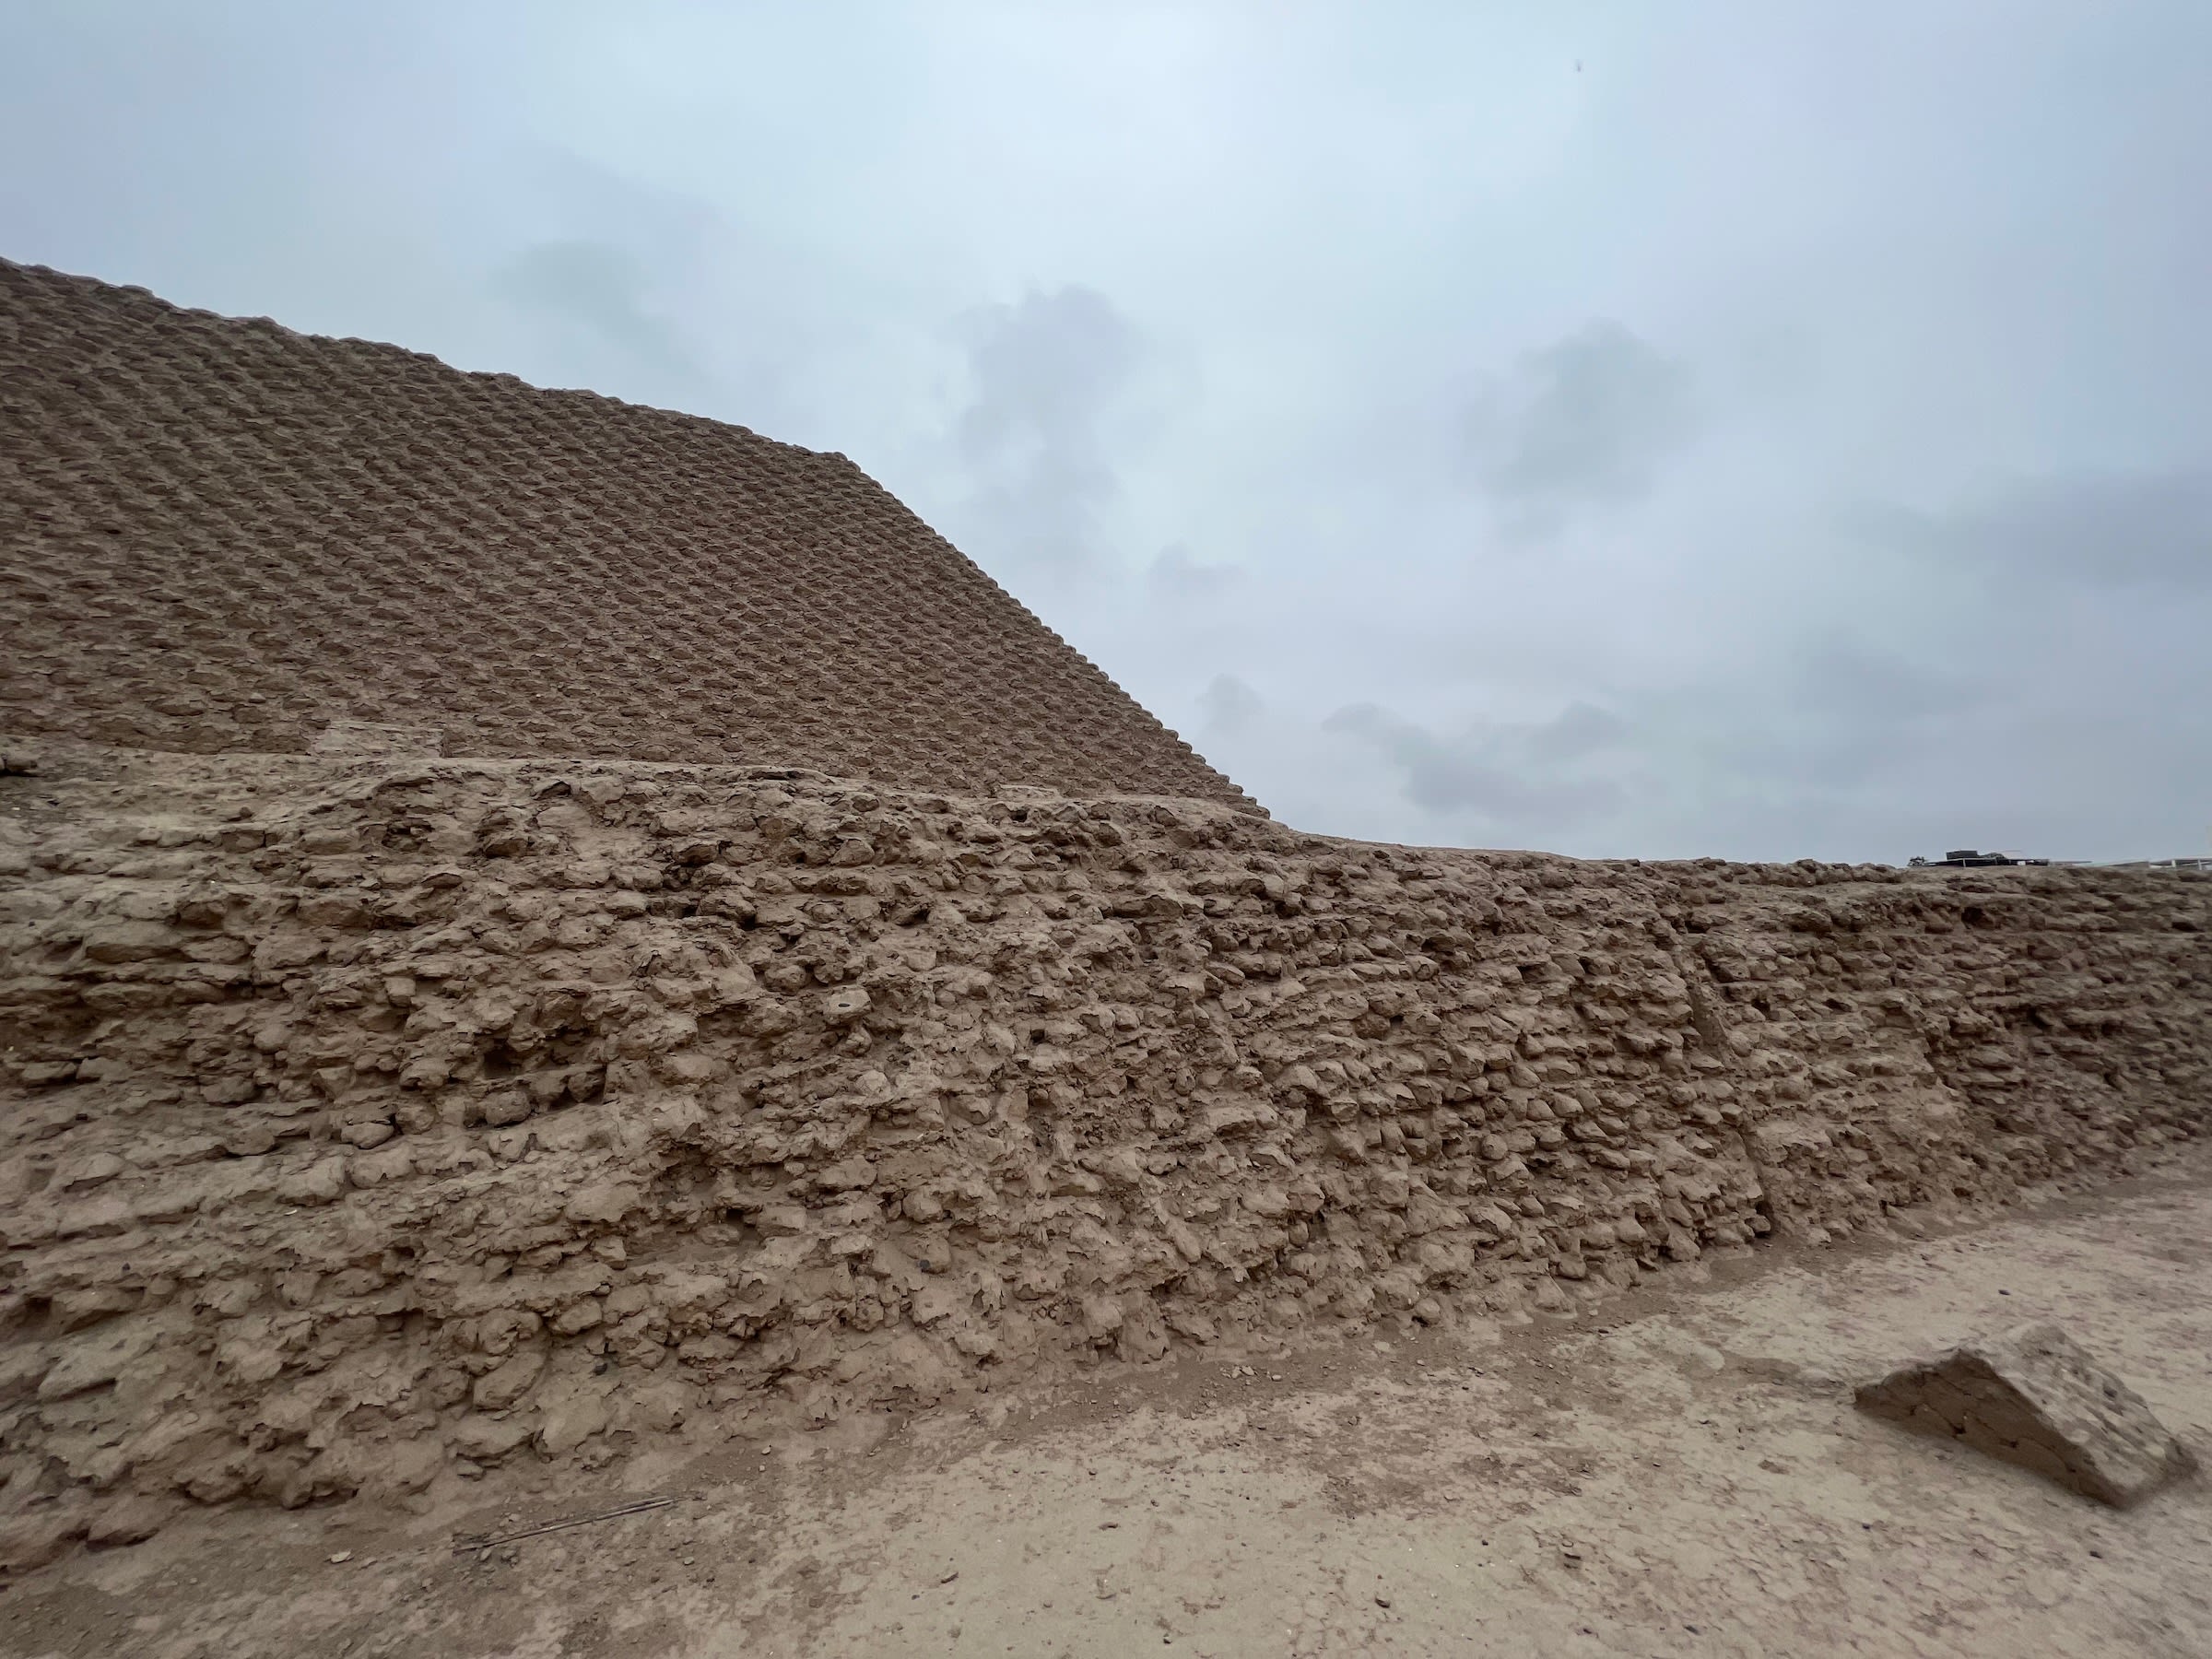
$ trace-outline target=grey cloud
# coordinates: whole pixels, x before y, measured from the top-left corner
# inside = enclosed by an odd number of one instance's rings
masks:
[[[1147,571],[1147,579],[1156,594],[1164,598],[1180,601],[1200,601],[1214,598],[1236,587],[1247,574],[1241,565],[1202,562],[1193,558],[1186,548],[1179,544],[1164,549]]]
[[[807,256],[759,231],[744,212],[558,147],[532,147],[505,212],[512,248],[493,265],[488,291],[520,329],[543,373],[639,402],[667,404],[728,419],[815,448],[853,444],[848,422],[825,434],[813,418],[809,388],[822,375],[823,315],[835,311],[834,285],[811,267]],[[840,319],[831,338],[850,335],[850,323]]]
[[[1550,722],[1531,730],[1524,739],[1530,756],[1542,762],[1575,760],[1620,745],[1632,735],[1629,724],[1617,716],[1589,702],[1577,700]]]
[[[1504,383],[1488,389],[1466,414],[1466,440],[1475,478],[1509,515],[1543,526],[1575,507],[1630,504],[1650,491],[1658,465],[1688,441],[1695,424],[1688,371],[1616,322],[1598,321],[1543,349],[1527,354]]]
[[[1806,639],[1790,655],[1787,668],[1773,689],[1777,706],[1815,722],[1830,722],[1877,734],[1922,722],[1958,714],[1985,700],[1988,686],[1974,677],[1986,666],[1978,660],[1982,653],[1962,650],[1951,664],[1931,665],[1845,633],[1826,629]]]
[[[965,515],[994,553],[1011,560],[1066,573],[1082,571],[1099,559],[1101,518],[1121,492],[1101,427],[1113,404],[1128,387],[1142,351],[1134,330],[1106,297],[1088,288],[1071,285],[1050,293],[1034,290],[1017,304],[992,306],[970,319],[968,359],[974,395],[958,421],[955,442],[976,484]]]
[[[1930,559],[1957,562],[1996,579],[2055,579],[2100,588],[2212,589],[2212,466],[2190,469],[2038,478],[1947,513],[1926,513],[1896,507],[1863,509],[1852,518],[1860,532]]]
[[[1769,801],[1778,791],[1827,804],[1853,790],[1871,794],[1925,762],[1951,735],[1956,743],[1995,693],[1983,662],[1930,664],[1838,626],[1802,633],[1767,659],[1725,674],[1704,674],[1647,694],[1637,747],[1667,758],[1672,790],[1680,794]]]
[[[682,368],[687,360],[672,324],[646,308],[647,276],[641,265],[625,250],[602,241],[580,240],[537,243],[507,261],[494,273],[494,288],[504,297],[578,323],[653,366],[664,370]]]
[[[1543,728],[1475,730],[1450,741],[1383,707],[1370,703],[1345,707],[1323,721],[1324,731],[1361,738],[1390,759],[1403,771],[1406,800],[1427,813],[1473,813],[1500,827],[1534,830],[1554,830],[1618,806],[1623,795],[1618,784],[1605,779],[1545,778],[1530,755],[1530,738]]]
[[[1201,714],[1206,727],[1218,733],[1233,734],[1251,727],[1265,712],[1265,702],[1253,688],[1233,675],[1217,675],[1198,699]]]

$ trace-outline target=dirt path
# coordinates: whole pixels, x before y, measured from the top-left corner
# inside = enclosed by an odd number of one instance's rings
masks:
[[[2053,1316],[2127,1379],[2203,1457],[2212,1449],[2212,1164],[2195,1154],[2175,1172],[1931,1242],[1717,1260],[1583,1319],[1358,1346],[1238,1367],[1214,1361],[1005,1402],[994,1423],[975,1417],[840,1431],[679,1468],[636,1467],[630,1486],[406,1518],[233,1513],[171,1529],[140,1548],[77,1556],[0,1594],[0,1651],[9,1654],[286,1655],[1195,1654],[2212,1653],[2212,1485],[2193,1482],[2125,1514],[2100,1510],[2020,1472],[1912,1438],[1849,1410],[1845,1382],[1975,1326]],[[481,1551],[453,1553],[452,1535],[530,1525],[660,1493],[682,1495],[673,1506]]]

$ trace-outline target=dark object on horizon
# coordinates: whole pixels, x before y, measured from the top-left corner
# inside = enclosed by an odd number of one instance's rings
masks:
[[[1971,849],[1948,851],[1942,858],[1933,860],[1914,855],[1910,861],[1910,867],[1971,867],[2023,865],[2048,865],[2052,861],[2047,858],[2031,858],[1994,852],[1984,853]]]

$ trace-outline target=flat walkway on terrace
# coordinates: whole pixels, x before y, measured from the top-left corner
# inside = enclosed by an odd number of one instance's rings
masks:
[[[74,1557],[0,1594],[0,1653],[18,1654],[826,1655],[1744,1654],[2176,1654],[2212,1653],[2212,1483],[2199,1478],[2123,1514],[1852,1412],[1846,1382],[1978,1326],[2054,1317],[2130,1382],[2212,1464],[2212,1155],[2194,1151],[2164,1173],[1924,1243],[1749,1253],[1676,1275],[1579,1321],[1368,1343],[1243,1367],[1212,1359],[1088,1387],[1058,1383],[980,1413],[910,1424],[868,1447],[882,1426],[627,1474],[629,1490],[579,1491],[567,1506],[488,1493],[477,1511],[401,1518],[241,1512],[176,1524],[140,1548]],[[675,1505],[479,1552],[452,1553],[453,1533],[517,1528],[659,1493],[684,1494]]]

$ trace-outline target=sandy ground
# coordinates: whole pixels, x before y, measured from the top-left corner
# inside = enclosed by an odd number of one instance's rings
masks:
[[[0,1652],[11,1654],[282,1655],[1312,1654],[2212,1654],[2212,1486],[2197,1479],[2124,1514],[1852,1411],[1847,1382],[1973,1328],[2054,1317],[2135,1386],[2204,1459],[2212,1450],[2212,1161],[2194,1152],[2166,1173],[1935,1240],[1711,1259],[1578,1318],[1181,1366],[1013,1397],[968,1417],[855,1426],[687,1465],[631,1468],[628,1488],[487,1497],[476,1511],[408,1516],[238,1512],[174,1526],[138,1548],[77,1555],[0,1593]],[[658,1495],[674,1504],[518,1542],[455,1551],[453,1536],[516,1530]]]

